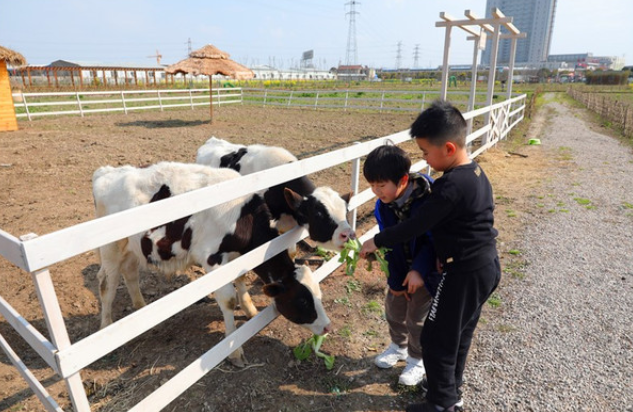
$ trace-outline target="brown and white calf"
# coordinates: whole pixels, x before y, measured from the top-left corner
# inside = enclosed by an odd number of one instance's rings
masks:
[[[341,196],[330,187],[316,187],[308,177],[304,176],[269,188],[262,194],[276,223],[277,229],[282,233],[289,230],[297,224],[306,227],[312,239],[324,248],[336,251],[340,251],[347,240],[356,236],[347,221],[347,204],[351,194]],[[247,146],[231,143],[225,140],[212,137],[197,150],[197,163],[219,168],[231,168],[243,175],[246,175],[296,161],[298,159],[284,148],[257,144]]]
[[[271,217],[267,206],[260,195],[252,194],[222,204],[104,246],[99,249],[101,264],[99,272],[102,328],[112,323],[112,303],[122,274],[135,308],[143,307],[145,303],[139,287],[139,267],[151,264],[166,274],[171,274],[195,264],[201,265],[207,273],[278,236],[278,232],[270,226]],[[163,162],[141,169],[130,166],[116,167],[101,167],[93,174],[93,192],[97,218],[239,177],[238,173],[230,169],[218,169],[196,164]],[[273,298],[278,311],[289,320],[306,328],[316,335],[329,332],[330,321],[322,305],[320,288],[308,267],[295,265],[285,251],[252,269],[264,282],[264,293]],[[236,330],[233,311],[235,307],[235,288],[230,282],[215,292],[215,297],[223,313],[227,335]],[[240,306],[250,318],[257,314],[242,277],[235,280]],[[243,364],[243,352],[241,347],[229,357],[235,364]]]

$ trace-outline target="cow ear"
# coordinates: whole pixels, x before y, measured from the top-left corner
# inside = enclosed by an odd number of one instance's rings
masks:
[[[287,203],[290,208],[294,211],[296,211],[300,206],[303,200],[303,197],[289,188],[285,188],[284,191],[284,195]]]
[[[264,293],[268,296],[274,298],[280,295],[285,292],[285,287],[282,283],[276,282],[274,282],[269,284],[265,284],[263,288]]]
[[[353,192],[349,192],[340,196],[346,203],[349,203],[350,200],[353,195]]]

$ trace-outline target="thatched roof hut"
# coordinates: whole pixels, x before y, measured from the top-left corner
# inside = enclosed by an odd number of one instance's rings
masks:
[[[1,46],[0,47],[0,131],[18,130],[17,122],[8,74],[7,65],[16,66],[22,66],[26,64],[26,59],[19,53]]]
[[[177,74],[208,75],[210,82],[210,107],[211,123],[213,120],[213,104],[212,81],[211,76],[219,74],[239,80],[249,79],[254,77],[254,73],[248,68],[230,59],[230,55],[212,45],[208,44],[200,49],[193,51],[190,55],[190,57],[165,68],[165,72],[169,74]]]
[[[5,61],[6,65],[17,66],[21,66],[26,65],[26,60],[23,55],[17,52],[4,47],[0,46],[0,61]]]
[[[197,75],[206,75],[210,76],[219,74],[239,80],[249,79],[254,77],[254,73],[248,68],[230,59],[230,55],[212,45],[208,44],[202,48],[194,51],[190,55],[190,57],[167,67],[164,72],[171,74],[175,74],[179,73]]]

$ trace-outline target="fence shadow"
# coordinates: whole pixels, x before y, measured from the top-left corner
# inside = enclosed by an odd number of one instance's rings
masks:
[[[135,126],[138,127],[144,127],[149,129],[160,128],[167,128],[190,127],[210,124],[210,120],[190,120],[172,119],[167,120],[156,120],[152,121],[146,120],[142,120],[127,122],[116,123],[116,126],[123,127]]]

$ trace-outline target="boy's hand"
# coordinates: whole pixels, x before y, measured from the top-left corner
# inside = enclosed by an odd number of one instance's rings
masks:
[[[412,270],[408,272],[408,273],[402,285],[408,288],[407,291],[410,295],[415,293],[419,288],[424,286],[424,282],[420,273],[416,270]]]
[[[367,258],[367,255],[374,252],[378,249],[376,246],[373,238],[371,238],[363,243],[362,247],[360,251],[360,256],[363,258]]]

